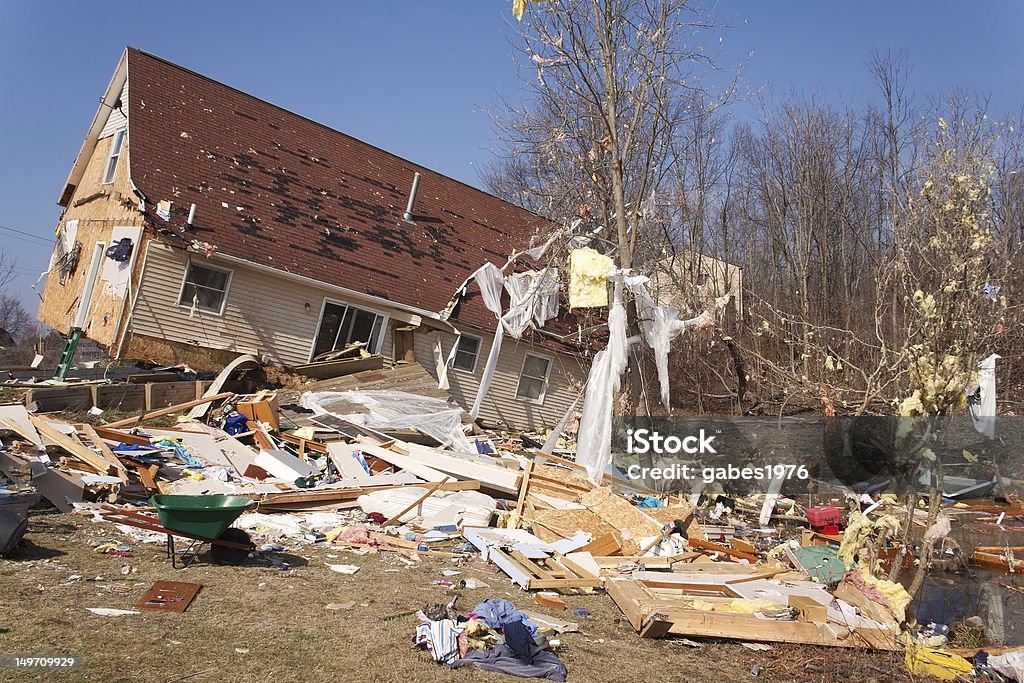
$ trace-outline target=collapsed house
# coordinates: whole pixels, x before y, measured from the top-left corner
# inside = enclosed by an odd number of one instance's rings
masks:
[[[481,266],[502,267],[513,252],[553,226],[528,211],[284,109],[139,50],[128,48],[122,55],[57,203],[63,207],[38,318],[65,333],[79,321],[83,336],[107,346],[114,357],[186,365],[198,370],[219,369],[241,353],[286,366],[301,365],[330,352],[360,344],[387,364],[419,362],[446,386],[454,400],[467,409],[481,396],[473,417],[510,428],[533,429],[556,424],[578,397],[587,369],[572,348],[549,335],[530,334],[507,340],[491,363],[496,318],[476,286],[453,296]]]

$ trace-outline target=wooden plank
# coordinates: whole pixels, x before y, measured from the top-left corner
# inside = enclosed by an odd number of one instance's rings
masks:
[[[530,477],[533,466],[533,461],[528,461],[522,475],[516,507],[517,512],[522,516],[524,509],[524,503],[530,483]]]
[[[32,429],[27,429],[22,425],[11,419],[4,418],[0,418],[0,426],[17,434],[23,439],[42,448],[42,444],[38,432],[33,428],[31,424],[28,426]]]
[[[419,505],[438,490],[442,486],[450,480],[449,476],[431,487],[422,495],[400,512],[384,522],[380,528],[385,528],[395,523],[404,515]]]
[[[42,437],[58,446],[76,458],[95,468],[102,474],[109,474],[112,470],[116,470],[114,463],[108,461],[102,456],[62,433],[42,419],[34,415],[30,415],[33,424]]]
[[[311,450],[323,453],[328,453],[328,445],[314,440],[301,438],[287,432],[278,432],[276,437],[283,441],[303,447],[307,450]]]
[[[581,588],[600,588],[602,584],[601,579],[588,579],[581,578],[577,579],[535,579],[530,581],[529,586],[529,590],[540,589],[547,589],[551,588],[556,589]]]
[[[94,429],[98,435],[107,440],[128,445],[142,445],[146,446],[151,445],[151,440],[147,437],[136,435],[102,426],[94,426]]]
[[[409,456],[405,456],[391,450],[359,440],[357,444],[359,449],[404,470],[409,472],[422,479],[429,482],[437,482],[448,478],[450,476],[417,461]]]
[[[187,409],[207,404],[214,401],[228,398],[234,394],[230,392],[226,392],[208,396],[192,401],[152,411],[143,412],[139,416],[109,423],[103,426],[107,428],[117,428],[129,426],[135,426],[146,420],[181,412]]]
[[[521,472],[496,464],[490,464],[452,455],[442,450],[411,443],[396,443],[396,446],[408,451],[408,458],[458,479],[473,479],[481,482],[484,487],[499,492],[514,495],[518,494],[521,482]]]
[[[90,424],[80,424],[75,427],[80,433],[85,435],[86,439],[92,443],[100,452],[104,458],[112,463],[117,471],[117,475],[123,483],[128,483],[128,474],[127,470],[123,464],[98,434]]]
[[[235,370],[246,366],[259,367],[259,362],[253,355],[245,354],[234,359],[221,371],[199,401],[192,406],[187,416],[193,419],[198,419],[204,416],[208,410],[210,402],[217,399],[212,397],[220,394],[222,388]]]
[[[557,557],[557,561],[577,575],[578,577],[588,579],[599,579],[599,577],[595,575],[579,564],[568,557],[563,555]]]
[[[760,561],[759,557],[730,548],[726,546],[698,539],[687,539],[688,546],[702,550],[719,553],[740,559],[746,560],[752,564]]]
[[[366,472],[353,455],[356,448],[347,444],[339,442],[335,442],[326,445],[326,449],[332,462],[338,470],[343,478],[351,478],[365,476]]]
[[[143,594],[135,604],[135,608],[141,610],[180,613],[185,611],[201,588],[200,584],[182,582],[162,581],[157,581]]]
[[[578,550],[582,552],[589,552],[596,557],[599,556],[608,556],[615,555],[621,551],[621,546],[614,533],[608,533],[595,538],[589,543]],[[621,557],[618,562],[624,561]]]

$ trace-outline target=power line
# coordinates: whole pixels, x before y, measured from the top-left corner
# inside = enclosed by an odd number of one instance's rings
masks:
[[[0,229],[8,231],[31,239],[37,242],[48,246],[52,244],[51,242],[44,237],[3,225],[0,225]]]

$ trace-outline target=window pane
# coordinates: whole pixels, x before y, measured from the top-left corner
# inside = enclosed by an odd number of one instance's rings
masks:
[[[193,265],[190,274],[189,278],[192,282],[205,288],[223,291],[226,289],[228,273]]]
[[[459,349],[456,353],[453,363],[454,367],[458,369],[472,372],[475,368],[476,359],[476,355]]]
[[[225,299],[229,276],[228,272],[213,269],[190,263],[179,304],[185,306],[192,306],[194,302],[196,307],[203,310],[219,313]]]
[[[471,372],[475,370],[475,367],[479,353],[480,345],[480,340],[472,337],[460,336],[455,356],[453,363],[453,367],[462,370]]]
[[[112,145],[111,156],[119,155],[122,149],[125,135],[125,131],[121,130],[116,133]]]
[[[338,335],[340,325],[346,310],[345,306],[339,306],[331,303],[327,303],[324,308],[323,316],[319,328],[314,348],[313,358],[327,352],[333,350],[335,340]]]
[[[538,378],[542,380],[546,378],[548,368],[549,360],[538,356],[527,355],[524,362],[522,373],[524,377]]]
[[[533,400],[540,400],[544,389],[544,384],[543,380],[532,378],[524,377],[520,381],[516,397]]]
[[[339,348],[341,348],[346,344],[357,342],[363,342],[367,344],[368,350],[375,348],[374,338],[374,329],[376,325],[377,316],[375,314],[357,309],[349,308],[351,321],[347,326],[347,336],[344,340],[340,340]]]

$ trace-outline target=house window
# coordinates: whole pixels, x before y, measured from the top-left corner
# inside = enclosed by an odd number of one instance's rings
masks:
[[[481,344],[481,338],[463,334],[459,338],[453,363],[455,369],[473,373],[475,371],[480,352]]]
[[[323,308],[311,359],[315,358],[331,351],[343,349],[350,344],[362,342],[365,350],[371,353],[378,353],[382,337],[386,316],[340,303],[325,301]]]
[[[119,158],[121,154],[126,133],[126,129],[120,129],[114,136],[103,180],[103,184],[109,184],[113,182]]]
[[[543,403],[552,362],[550,357],[527,353],[524,358],[519,380],[516,397],[521,400],[539,404]]]
[[[223,310],[231,280],[232,271],[200,264],[189,260],[188,266],[179,299],[179,305],[187,308],[191,308],[220,315]]]

